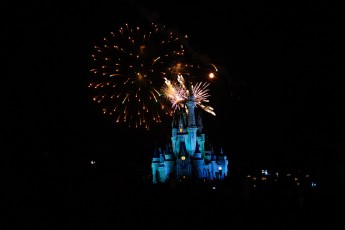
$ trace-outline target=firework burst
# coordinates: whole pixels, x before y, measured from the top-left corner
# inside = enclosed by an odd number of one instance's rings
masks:
[[[176,33],[168,31],[164,28],[152,23],[148,28],[131,27],[127,24],[106,36],[100,44],[95,46],[92,56],[93,65],[90,71],[94,74],[89,86],[94,92],[93,100],[101,105],[104,114],[113,116],[116,122],[124,123],[131,127],[144,127],[149,130],[151,124],[162,122],[162,116],[171,115],[170,107],[160,92],[161,87],[165,82],[164,78],[170,73],[172,64],[177,57],[184,55],[184,48],[182,44],[181,39]]]
[[[187,83],[192,86],[188,89],[184,78],[182,75],[178,75],[177,80],[173,82],[165,78],[165,83],[161,90],[166,98],[171,102],[172,108],[174,111],[179,110],[186,108],[186,102],[189,96],[193,95],[195,102],[196,106],[213,115],[216,115],[213,108],[205,103],[209,102],[208,97],[210,96],[208,86],[211,84],[207,82],[198,82],[193,85],[191,82]]]

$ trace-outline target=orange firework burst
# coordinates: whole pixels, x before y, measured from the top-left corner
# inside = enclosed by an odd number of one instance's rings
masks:
[[[94,74],[89,86],[94,92],[93,100],[101,105],[104,114],[113,116],[117,122],[125,123],[132,127],[144,127],[149,130],[151,124],[162,122],[162,116],[171,115],[170,106],[166,104],[164,98],[160,92],[160,88],[164,83],[164,78],[171,72],[170,68],[177,57],[184,55],[184,49],[181,39],[177,34],[153,23],[147,28],[131,27],[127,24],[105,37],[99,45],[94,46],[94,51],[92,55],[92,67],[90,71]]]

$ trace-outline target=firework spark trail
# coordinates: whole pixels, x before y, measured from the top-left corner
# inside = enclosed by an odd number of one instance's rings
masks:
[[[196,86],[192,86],[192,89],[194,97],[196,102],[209,102],[209,100],[207,98],[210,96],[208,92],[210,90],[208,89],[209,83],[203,82],[199,82],[194,85]]]

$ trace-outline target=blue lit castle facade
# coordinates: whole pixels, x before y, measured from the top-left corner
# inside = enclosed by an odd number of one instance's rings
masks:
[[[172,130],[171,141],[163,148],[155,147],[151,165],[152,169],[152,181],[154,184],[159,182],[163,183],[169,180],[181,181],[186,180],[222,180],[228,176],[228,159],[221,149],[219,154],[216,155],[205,136],[202,129],[203,128],[200,113],[196,113],[194,96],[190,95],[186,103],[186,108],[175,112],[172,122]]]

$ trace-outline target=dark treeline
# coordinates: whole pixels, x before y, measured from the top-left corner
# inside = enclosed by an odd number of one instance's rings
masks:
[[[258,184],[255,188],[243,172],[237,171],[232,172],[224,182],[194,182],[188,181],[180,183],[153,184],[147,179],[126,175],[122,168],[105,170],[98,168],[95,163],[94,167],[79,168],[59,171],[49,167],[28,171],[24,173],[14,173],[11,180],[7,180],[5,206],[7,213],[7,220],[3,229],[17,229],[23,227],[32,227],[36,229],[91,229],[149,227],[155,229],[164,227],[173,229],[188,227],[198,228],[209,227],[229,227],[277,229],[289,229],[300,226],[312,229],[332,229],[340,223],[343,212],[340,208],[344,203],[343,193],[344,189],[338,185],[337,190],[325,188],[328,184],[322,185],[313,189],[307,186],[295,187],[285,181],[277,183]]]

